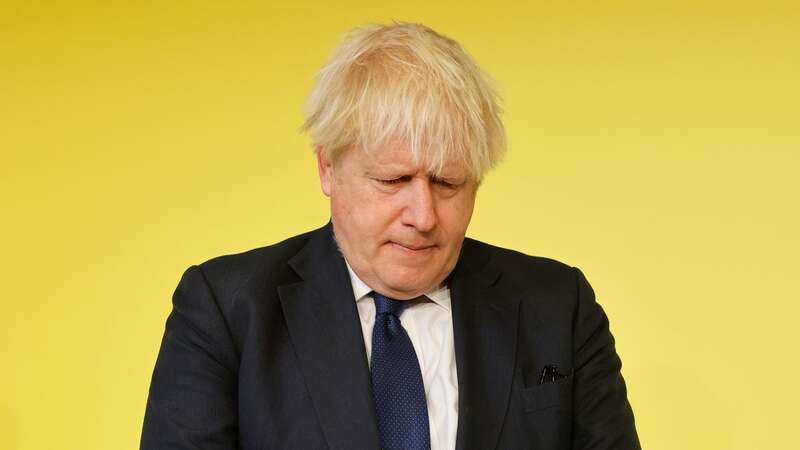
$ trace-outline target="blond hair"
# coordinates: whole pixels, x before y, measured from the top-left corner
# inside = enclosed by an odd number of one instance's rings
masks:
[[[308,132],[316,149],[320,148],[333,163],[345,149],[358,146],[372,152],[398,140],[407,145],[416,164],[423,162],[431,173],[439,174],[445,165],[453,162],[463,164],[470,176],[479,181],[487,171],[499,161],[505,149],[505,132],[500,117],[499,97],[488,76],[461,47],[457,42],[421,24],[397,22],[390,25],[370,25],[358,28],[348,33],[320,72],[305,107],[305,120],[302,129]]]

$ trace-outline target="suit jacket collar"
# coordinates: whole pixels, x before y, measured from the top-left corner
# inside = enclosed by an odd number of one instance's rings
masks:
[[[322,428],[330,448],[380,448],[371,390],[371,379],[358,314],[346,264],[333,239],[331,223],[312,233],[307,245],[288,262],[302,281],[279,287],[279,294],[289,333]],[[500,282],[502,274],[492,262],[489,247],[466,238],[457,265],[449,277],[451,295],[459,397],[457,450],[495,448],[504,419],[510,395],[516,349],[518,298]]]
[[[519,301],[518,292],[502,280],[502,273],[492,260],[491,247],[470,239],[465,239],[459,261],[450,278],[459,398],[459,404],[456,449],[495,449],[504,422],[509,401],[515,363]]]
[[[332,228],[329,224],[313,233],[305,247],[290,260],[289,264],[303,280],[296,283],[280,286],[278,290],[290,338],[326,440],[331,449],[380,448],[371,390],[371,381],[359,319],[345,263],[333,239]]]

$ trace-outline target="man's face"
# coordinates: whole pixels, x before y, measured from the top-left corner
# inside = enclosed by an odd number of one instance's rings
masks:
[[[326,159],[322,151],[318,151],[318,165],[323,192],[330,197],[332,221],[337,242],[348,263],[362,280],[376,291],[395,299],[410,299],[425,293],[442,282],[455,266],[473,209],[477,186],[476,181],[468,179],[466,169],[457,165],[447,165],[440,177],[432,177],[422,166],[413,164],[407,146],[395,145],[371,155],[359,148],[347,149],[334,166]]]

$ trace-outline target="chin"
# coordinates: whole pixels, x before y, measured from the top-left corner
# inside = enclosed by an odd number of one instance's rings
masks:
[[[387,286],[398,292],[413,293],[421,295],[427,292],[436,285],[433,280],[427,278],[423,279],[418,276],[416,277],[411,277],[399,279],[394,279],[388,280]]]

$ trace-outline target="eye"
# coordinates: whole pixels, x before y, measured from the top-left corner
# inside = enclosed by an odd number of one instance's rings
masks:
[[[450,180],[440,178],[432,177],[431,180],[432,182],[437,184],[438,185],[448,189],[454,189],[458,187],[459,185],[460,184]]]
[[[452,183],[448,182],[444,180],[437,180],[437,183],[442,186],[448,188],[454,188],[456,185]]]
[[[376,180],[382,184],[389,185],[393,185],[401,183],[409,180],[411,178],[407,176],[401,176],[401,177],[386,179],[376,178]]]

